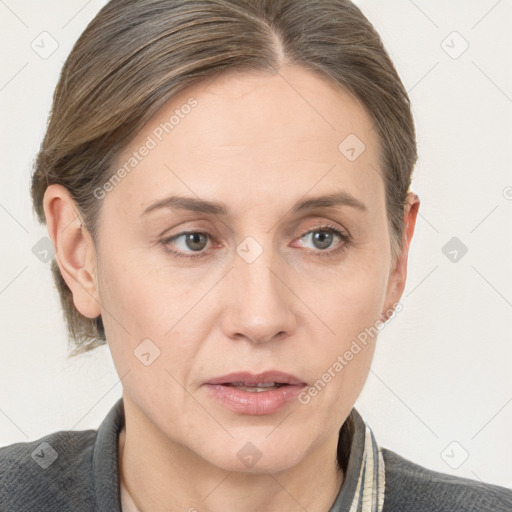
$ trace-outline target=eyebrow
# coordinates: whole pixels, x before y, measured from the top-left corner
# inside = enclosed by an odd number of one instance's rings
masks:
[[[141,216],[146,215],[156,210],[163,209],[175,209],[191,211],[200,214],[220,215],[225,216],[229,215],[229,210],[224,203],[183,196],[169,196],[150,205],[142,212]],[[319,196],[297,202],[292,208],[292,213],[296,214],[306,210],[317,208],[329,208],[341,206],[348,206],[366,213],[368,209],[365,204],[345,191],[340,191],[333,194]]]

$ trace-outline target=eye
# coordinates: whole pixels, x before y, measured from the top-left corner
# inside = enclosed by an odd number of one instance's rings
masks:
[[[162,242],[166,247],[171,244],[179,249],[179,251],[175,251],[171,249],[167,248],[168,251],[179,257],[195,257],[202,256],[206,253],[202,252],[205,247],[206,243],[210,235],[207,233],[196,231],[192,231],[188,232],[184,232],[164,240]],[[186,254],[190,252],[199,254]],[[181,244],[176,242],[181,240]]]
[[[313,249],[317,249],[320,252],[324,252],[330,254],[340,252],[349,243],[350,239],[349,235],[343,234],[337,227],[330,225],[324,225],[312,229],[301,236],[301,240],[310,240],[313,244]],[[333,244],[334,239],[337,238],[343,242],[335,249],[326,252]]]
[[[174,256],[188,259],[204,257],[208,256],[209,251],[206,250],[207,242],[211,237],[210,233],[198,231],[189,231],[174,235],[161,241],[167,251]],[[327,256],[335,255],[345,249],[351,241],[350,235],[342,233],[339,229],[331,225],[322,225],[309,230],[300,237],[301,240],[311,240],[313,244],[314,254],[321,254]],[[336,237],[342,242],[334,249],[328,250],[333,244]],[[178,250],[171,249],[170,246],[177,248]]]

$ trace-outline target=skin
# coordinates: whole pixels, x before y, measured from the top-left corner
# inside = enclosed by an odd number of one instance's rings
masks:
[[[74,306],[87,318],[102,315],[113,360],[122,382],[126,422],[120,440],[120,472],[136,504],[141,510],[256,511],[326,511],[331,507],[345,476],[335,467],[338,432],[364,386],[375,348],[376,336],[306,405],[296,399],[274,414],[254,416],[235,413],[209,397],[203,385],[206,380],[238,370],[258,372],[275,368],[295,375],[310,384],[316,382],[366,327],[375,326],[382,312],[398,302],[405,288],[408,252],[419,206],[419,197],[410,191],[404,214],[403,249],[393,265],[377,136],[370,116],[352,97],[321,77],[297,66],[284,66],[279,73],[229,73],[181,92],[159,110],[118,158],[120,167],[155,129],[193,96],[199,104],[102,200],[98,246],[77,219],[78,210],[67,190],[58,184],[48,187],[44,199],[45,213],[60,269],[73,294]],[[198,214],[181,210],[159,210],[141,217],[145,207],[172,194],[224,202],[230,212],[228,216]],[[187,230],[209,233],[201,248],[206,257],[189,259],[173,256],[160,241]],[[294,215],[291,210],[296,201],[343,190],[365,203],[367,212],[346,206],[316,208]],[[367,147],[355,161],[349,161],[337,148],[353,132]],[[147,337],[160,349],[160,355],[147,367],[133,354],[135,348]],[[248,236],[255,238],[264,252],[250,264],[237,254],[236,247]],[[327,223],[352,236],[348,243],[334,235],[330,246],[317,243],[313,237]],[[263,457],[249,469],[236,455],[248,440],[259,449]],[[182,237],[166,244],[171,249],[191,255],[202,241],[190,244]],[[331,252],[344,244],[340,253]]]

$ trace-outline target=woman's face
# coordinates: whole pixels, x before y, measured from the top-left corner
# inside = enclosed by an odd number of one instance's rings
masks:
[[[376,339],[371,337],[356,350],[353,343],[364,330],[376,326],[381,312],[400,299],[405,279],[404,266],[393,272],[378,137],[371,119],[351,97],[314,74],[299,67],[285,67],[278,73],[227,74],[184,91],[162,108],[117,160],[119,182],[102,188],[98,262],[98,296],[111,354],[123,384],[124,400],[132,422],[166,443],[182,446],[218,467],[238,471],[277,471],[290,468],[336,435],[367,379]],[[303,384],[267,391],[206,384],[214,380],[252,384],[242,376],[228,376],[236,371],[258,374],[272,370],[289,374]],[[155,209],[151,206],[172,196],[181,199]],[[336,196],[340,201],[308,202],[322,196]],[[281,380],[280,376],[259,377],[254,380]],[[307,389],[320,380],[316,393]]]

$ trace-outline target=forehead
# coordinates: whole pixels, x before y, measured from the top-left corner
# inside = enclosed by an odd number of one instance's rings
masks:
[[[229,72],[218,76],[212,81],[197,84],[181,92],[163,106],[119,156],[116,162],[116,169],[126,165],[135,152],[145,152],[109,197],[109,201],[124,209],[126,214],[139,214],[152,202],[169,194],[180,193],[247,205],[247,201],[256,201],[263,196],[274,203],[293,201],[300,195],[330,191],[336,186],[361,198],[379,194],[382,186],[380,175],[380,144],[372,120],[363,107],[346,92],[323,77],[303,68],[290,66],[274,74],[266,72]],[[145,146],[151,150],[139,151]],[[128,195],[133,200],[125,201]]]

